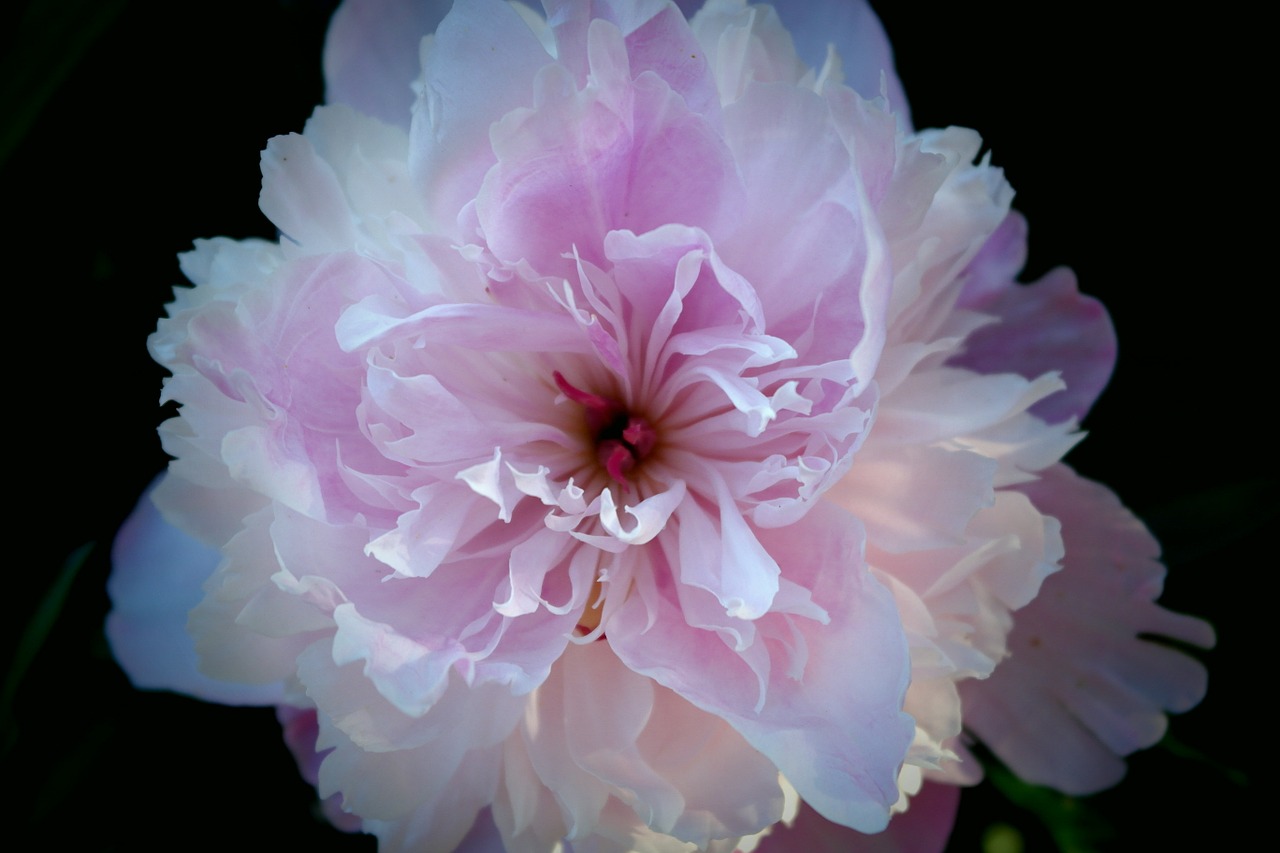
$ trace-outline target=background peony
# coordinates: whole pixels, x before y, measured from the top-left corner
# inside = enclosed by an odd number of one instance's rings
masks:
[[[1035,220],[1037,226],[1036,230],[1037,236],[1036,245],[1038,249],[1042,245],[1042,241],[1046,238],[1053,239],[1053,235],[1048,233],[1051,229],[1039,220]],[[1018,183],[1024,187],[1031,188],[1031,186],[1026,180],[1019,180]],[[1056,258],[1074,257],[1072,255],[1061,253],[1056,254]],[[223,723],[218,723],[206,728],[215,728],[220,725],[226,725]],[[1103,436],[1099,436],[1092,440],[1096,441]],[[980,122],[974,121],[973,123],[981,126]],[[998,148],[996,153],[1000,153],[1001,149]],[[110,457],[106,457],[109,464],[110,462]],[[222,227],[220,223],[215,227]],[[1085,447],[1088,448],[1089,443],[1086,443]],[[205,232],[210,229],[204,228]],[[919,108],[917,100],[917,110]],[[1103,472],[1109,475],[1109,472]],[[1126,472],[1118,472],[1123,474]],[[1011,154],[1016,153],[1011,151]]]

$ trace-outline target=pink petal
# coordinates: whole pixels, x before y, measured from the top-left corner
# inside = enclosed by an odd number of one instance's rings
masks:
[[[1156,603],[1166,572],[1158,561],[1159,546],[1143,526],[1105,487],[1081,478],[1061,463],[1044,472],[1041,480],[1020,487],[1041,511],[1059,518],[1066,547],[1063,570],[1045,580],[1040,596],[1015,615],[1015,625],[1008,642],[1011,654],[988,679],[961,684],[965,724],[1023,779],[1074,794],[1091,793],[1119,781],[1126,767],[1120,757],[1158,742],[1166,727],[1165,711],[1184,712],[1199,702],[1206,689],[1206,669],[1182,651],[1144,639],[1143,635],[1206,647],[1213,645],[1214,633],[1206,622],[1166,611]]]
[[[826,102],[813,92],[782,84],[753,84],[725,112],[726,138],[741,172],[748,199],[722,249],[727,264],[748,272],[766,311],[770,332],[793,342],[807,342],[806,360],[818,363],[849,358],[859,348],[856,374],[863,383],[871,375],[883,340],[882,322],[891,284],[883,238],[854,172],[851,154],[837,133]],[[877,163],[883,171],[892,171],[892,160]],[[782,161],[797,161],[784,170],[777,167]]]
[[[585,82],[589,67],[587,30],[593,17],[607,20],[616,25],[624,37],[632,78],[650,71],[666,81],[691,110],[715,122],[719,115],[720,98],[703,53],[680,11],[675,6],[651,3],[586,3],[581,0],[546,0],[547,15],[556,39],[558,61],[570,69],[579,83]]]
[[[790,580],[813,591],[813,602],[830,614],[829,624],[774,613],[747,625],[769,631],[772,641],[746,648],[753,658],[769,647],[768,660],[751,662],[733,649],[715,633],[691,628],[671,598],[673,590],[660,590],[652,614],[637,595],[628,600],[608,625],[609,644],[629,667],[676,691],[695,705],[724,718],[754,746],[771,759],[805,799],[832,820],[868,831],[880,830],[888,820],[888,809],[898,798],[897,773],[913,734],[912,720],[901,711],[908,675],[907,647],[892,596],[860,565],[861,538],[856,521],[829,504],[819,504],[798,523],[779,530],[759,530],[756,535]],[[782,648],[784,642],[801,642],[807,654],[800,679]],[[766,679],[763,702],[756,679]]]
[[[527,260],[542,273],[570,276],[574,270],[561,255],[575,246],[582,258],[600,266],[604,260],[603,238],[610,230],[625,229],[640,233],[672,222],[709,229],[728,213],[729,193],[735,181],[732,159],[715,128],[657,76],[645,75],[632,79],[623,38],[613,25],[597,19],[590,27],[591,85],[579,92],[564,69],[551,69],[539,77],[540,90],[535,108],[511,112],[492,129],[492,144],[499,163],[486,177],[475,206],[489,246],[499,258],[510,261]]]

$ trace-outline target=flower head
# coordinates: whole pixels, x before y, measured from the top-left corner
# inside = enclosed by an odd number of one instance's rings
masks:
[[[214,698],[277,703],[289,737],[332,808],[396,849],[451,849],[490,820],[508,849],[725,849],[776,824],[793,788],[811,820],[876,833],[929,777],[958,783],[974,776],[959,739],[962,710],[997,725],[1000,698],[1057,695],[1054,679],[1013,675],[997,694],[986,680],[1026,630],[1011,627],[1061,561],[1072,571],[1072,538],[1124,516],[1103,489],[1079,481],[1058,463],[1108,372],[1114,348],[1105,314],[1062,272],[1030,288],[1014,284],[1025,236],[1001,173],[976,157],[979,139],[969,131],[911,132],[875,19],[856,5],[853,52],[806,66],[773,9],[712,0],[689,21],[674,3],[546,1],[544,15],[496,0],[459,0],[423,43],[412,116],[386,86],[411,82],[394,50],[373,74],[352,59],[374,37],[395,43],[411,5],[366,0],[340,9],[330,35],[331,98],[300,134],[273,139],[263,156],[262,209],[282,232],[278,242],[203,241],[182,263],[195,288],[181,291],[150,344],[182,413],[161,430],[174,463],[153,497],[169,522],[222,554],[188,623],[206,677],[258,687],[254,697],[189,679],[181,686]],[[1150,549],[1140,530],[1110,550],[1084,545],[1075,587],[1102,582],[1095,565],[1116,555],[1141,575],[1099,646],[1098,673],[1120,679],[1157,658],[1163,675],[1088,701],[1147,722],[1132,731],[1101,711],[1081,721],[1113,753],[1149,744],[1167,709],[1193,705],[1203,688],[1202,669],[1178,653],[1136,641],[1140,630],[1208,643],[1205,627],[1155,608]],[[1069,595],[1031,633],[1069,660],[1087,635]],[[118,577],[151,565],[134,548],[154,537],[144,519],[118,548]],[[1035,732],[1007,747],[1015,767],[1049,749]],[[123,602],[111,630],[127,666],[129,621]],[[1105,779],[1064,770],[1049,782],[1087,788]],[[1057,349],[1038,347],[1044,328],[1063,329]]]

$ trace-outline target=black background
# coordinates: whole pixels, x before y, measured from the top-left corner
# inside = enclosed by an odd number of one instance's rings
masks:
[[[29,4],[43,24],[1,27],[8,101],[44,104],[29,126],[11,109],[3,120],[24,134],[0,169],[5,280],[11,334],[8,396],[10,553],[0,661],[12,650],[71,551],[96,542],[49,636],[19,686],[12,719],[4,721],[11,833],[88,850],[134,850],[216,846],[371,849],[370,839],[340,836],[312,816],[313,791],[298,779],[270,711],[225,709],[174,695],[134,692],[110,658],[101,635],[111,535],[165,460],[155,436],[162,371],[146,355],[145,341],[180,275],[175,258],[198,236],[274,236],[257,207],[259,152],[272,135],[298,131],[322,95],[319,54],[332,2],[241,0],[204,3],[82,2]],[[955,124],[977,128],[1008,176],[1032,228],[1027,281],[1062,263],[1076,268],[1083,289],[1106,302],[1119,332],[1120,359],[1112,384],[1085,424],[1091,434],[1069,459],[1082,473],[1110,484],[1163,538],[1171,567],[1165,602],[1211,619],[1218,631],[1207,700],[1172,724],[1172,735],[1203,758],[1163,748],[1136,756],[1121,787],[1067,808],[1086,830],[1096,818],[1110,828],[1097,846],[1115,849],[1198,842],[1229,848],[1268,826],[1271,701],[1263,627],[1273,621],[1275,556],[1262,544],[1278,520],[1272,415],[1274,357],[1268,297],[1276,275],[1263,261],[1275,215],[1266,141],[1255,128],[1262,100],[1249,101],[1248,23],[1215,18],[1125,18],[1084,7],[1012,3],[926,4],[879,3],[918,127]],[[988,785],[965,793],[953,849],[974,850],[993,821],[1015,826],[1030,850],[1052,849],[1037,818]]]

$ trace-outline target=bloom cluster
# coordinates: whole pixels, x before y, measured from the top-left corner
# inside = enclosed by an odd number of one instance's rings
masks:
[[[161,429],[172,466],[117,541],[111,641],[136,683],[184,690],[215,701],[277,705],[287,739],[339,825],[376,834],[385,850],[675,850],[800,849],[816,838],[854,850],[864,834],[906,826],[944,842],[959,786],[979,778],[961,725],[1027,780],[1081,793],[1116,782],[1126,754],[1161,737],[1167,712],[1188,709],[1204,694],[1205,672],[1193,659],[1139,635],[1210,645],[1208,626],[1155,605],[1163,576],[1154,540],[1103,486],[1081,479],[1060,462],[1110,372],[1116,347],[1106,314],[1063,269],[1021,286],[1027,228],[972,130],[913,131],[878,22],[864,4],[749,6],[742,0],[708,0],[694,15],[666,0],[544,0],[544,12],[499,0],[460,0],[438,21],[434,4],[349,0],[334,17],[325,60],[331,97],[300,133],[273,139],[263,154],[261,208],[281,232],[278,242],[205,240],[181,261],[188,279],[149,345],[182,412]],[[190,656],[155,643],[180,631],[189,605]],[[157,599],[158,582],[186,591]]]

